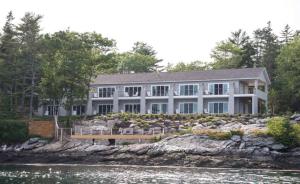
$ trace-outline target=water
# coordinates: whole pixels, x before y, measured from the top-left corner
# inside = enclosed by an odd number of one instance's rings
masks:
[[[0,165],[0,184],[11,183],[40,183],[44,184],[63,183],[83,183],[87,184],[94,183],[116,184],[129,183],[159,183],[163,184],[174,183],[178,183],[182,184],[187,183],[267,183],[300,183],[300,171],[259,170],[239,169],[221,169],[199,168],[173,167],[152,167],[130,166],[104,166],[74,165]]]

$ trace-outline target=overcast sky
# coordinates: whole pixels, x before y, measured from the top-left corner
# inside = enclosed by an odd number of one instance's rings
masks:
[[[73,31],[83,32],[88,31],[95,31],[105,36],[116,40],[119,51],[126,51],[131,49],[134,42],[139,41],[143,41],[148,43],[154,47],[158,54],[159,58],[163,59],[165,64],[169,62],[174,63],[181,61],[188,62],[195,60],[210,61],[210,55],[211,51],[217,42],[227,38],[231,32],[240,28],[247,31],[250,35],[256,29],[264,26],[270,20],[276,33],[280,32],[287,23],[294,29],[300,29],[300,0],[25,0],[5,0],[0,3],[0,25],[3,26],[8,11],[12,10],[17,20],[23,16],[25,12],[34,12],[44,16],[41,25],[44,32],[53,32],[69,28]]]

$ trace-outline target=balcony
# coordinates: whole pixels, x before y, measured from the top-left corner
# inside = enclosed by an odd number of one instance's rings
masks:
[[[128,99],[126,98],[133,99],[139,99],[141,97],[141,93],[143,92],[140,91],[118,91],[118,97],[122,99]]]
[[[145,97],[148,99],[164,99],[169,97],[169,93],[168,89],[167,91],[156,91],[154,92],[150,90],[145,91],[145,94],[146,92]]]
[[[198,89],[197,91],[192,90],[182,91],[181,92],[176,90],[175,92],[174,90],[174,98],[180,99],[181,98],[197,98],[199,93]]]

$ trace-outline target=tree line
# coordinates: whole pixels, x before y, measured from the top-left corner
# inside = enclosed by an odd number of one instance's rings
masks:
[[[255,30],[250,37],[245,31],[239,30],[232,33],[229,38],[218,43],[212,51],[211,55],[213,62],[194,61],[186,64],[182,62],[175,65],[168,64],[165,68],[159,65],[162,60],[158,58],[155,50],[149,44],[142,42],[136,42],[130,51],[121,53],[117,52],[116,41],[112,39],[104,37],[100,34],[95,32],[89,32],[81,33],[69,30],[60,31],[53,33],[41,34],[40,22],[43,16],[32,13],[25,13],[19,24],[15,24],[13,13],[9,11],[4,25],[0,34],[0,116],[27,116],[31,118],[34,112],[43,101],[55,105],[63,105],[71,116],[73,103],[87,104],[91,82],[99,73],[128,73],[133,72],[176,71],[208,70],[213,69],[259,67],[266,67],[272,82],[269,98],[269,104],[273,113],[300,110],[300,67],[300,40],[298,31],[293,31],[287,24],[280,35],[274,34],[270,21],[265,27]]]
[[[43,16],[32,13],[26,13],[21,19],[20,24],[14,24],[14,17],[11,11],[8,14],[0,36],[0,116],[16,116],[16,115],[32,117],[33,113],[43,101],[55,105],[63,105],[67,110],[70,115],[76,99],[76,103],[84,104],[88,102],[91,81],[100,73],[128,73],[132,71],[137,72],[147,72],[159,70],[158,64],[161,60],[156,58],[156,51],[149,45],[143,42],[136,42],[131,50],[127,52],[121,53],[116,52],[116,41],[102,36],[101,34],[94,32],[90,32],[80,33],[68,30],[60,31],[50,34],[41,34],[41,30],[40,23]]]

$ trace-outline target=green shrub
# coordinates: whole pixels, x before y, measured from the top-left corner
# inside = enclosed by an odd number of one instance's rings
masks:
[[[192,127],[188,127],[187,129],[183,129],[178,132],[179,135],[189,134],[194,133],[192,131]]]
[[[231,135],[236,135],[243,136],[244,135],[244,131],[243,131],[239,129],[235,130],[232,130],[230,131]]]
[[[251,132],[254,136],[261,137],[267,137],[268,135],[268,131],[256,129],[252,130]]]
[[[208,137],[212,139],[221,140],[227,140],[231,138],[232,136],[233,135],[229,132],[221,132],[215,131],[217,132],[212,132],[208,133]]]
[[[300,145],[300,136],[299,138],[300,132],[300,125],[296,124],[295,125],[291,125],[288,119],[283,117],[274,117],[269,120],[267,125],[268,129],[268,134],[273,137],[279,142],[289,147],[294,147],[298,145]]]
[[[298,124],[294,124],[290,127],[292,127],[292,131],[290,132],[290,136],[292,137],[295,144],[295,146],[299,146],[300,144],[300,125]]]
[[[156,136],[152,138],[151,137],[150,142],[153,143],[157,142],[161,140],[161,137],[160,136]]]
[[[25,141],[28,137],[28,127],[26,123],[22,121],[18,120],[0,120],[0,142],[3,143],[14,143],[21,142]]]
[[[193,133],[193,134],[200,135],[207,135],[209,138],[219,140],[227,140],[231,138],[232,136],[231,132],[224,132],[212,129],[202,129],[198,130],[194,130]]]

